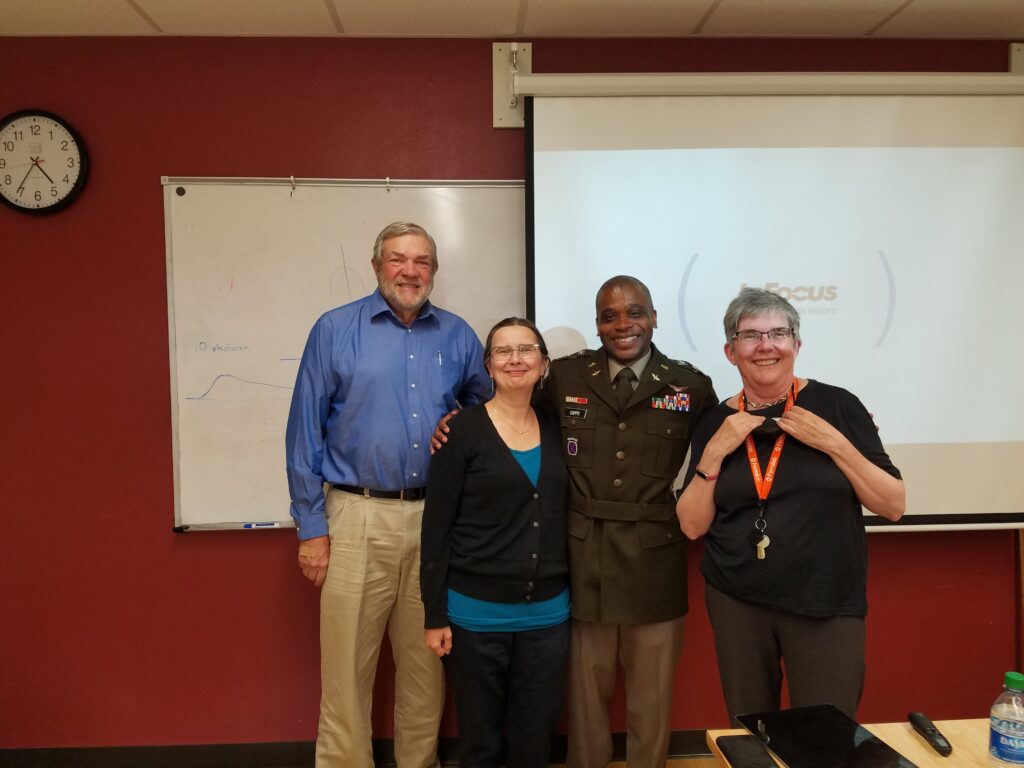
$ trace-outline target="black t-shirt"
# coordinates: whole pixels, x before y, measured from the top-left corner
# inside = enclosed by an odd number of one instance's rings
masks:
[[[826,454],[787,436],[767,503],[765,534],[771,539],[763,560],[757,560],[755,522],[758,515],[758,500],[744,444],[725,459],[715,486],[715,516],[707,534],[701,570],[708,583],[733,598],[794,614],[810,616],[866,615],[866,544],[862,508],[849,481]],[[797,404],[834,425],[870,461],[897,478],[902,477],[884,449],[870,415],[858,399],[847,390],[811,380],[798,396]],[[722,403],[707,413],[698,424],[692,438],[692,455],[686,478],[687,485],[707,443],[725,419],[737,410]],[[776,436],[754,436],[762,473],[767,466]],[[784,403],[756,412],[770,418],[782,415]]]

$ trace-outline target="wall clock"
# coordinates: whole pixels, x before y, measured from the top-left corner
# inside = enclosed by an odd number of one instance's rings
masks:
[[[89,167],[88,155],[82,139],[67,121],[56,115],[36,108],[12,113],[0,119],[0,202],[15,210],[30,214],[43,214],[55,212],[68,206],[77,196],[85,184]]]

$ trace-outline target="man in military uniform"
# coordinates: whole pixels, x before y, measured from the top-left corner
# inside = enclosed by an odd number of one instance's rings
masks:
[[[683,638],[683,615],[688,611],[686,545],[676,517],[672,486],[687,453],[690,433],[699,416],[718,402],[708,377],[687,363],[668,359],[650,343],[658,321],[648,288],[634,277],[616,276],[598,290],[596,325],[603,346],[554,361],[544,387],[561,418],[564,457],[571,476],[569,526],[573,627],[569,677],[569,725],[568,764],[570,768],[604,768],[612,757],[609,710],[618,661],[622,662],[627,698],[627,764],[633,768],[664,767],[668,748],[675,669]]]

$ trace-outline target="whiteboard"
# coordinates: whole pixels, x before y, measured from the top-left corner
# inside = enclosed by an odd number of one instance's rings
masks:
[[[392,221],[407,220],[424,226],[437,242],[439,266],[431,302],[463,316],[483,340],[493,323],[509,315],[525,315],[524,192],[522,182],[418,182],[282,179],[216,179],[163,177],[165,224],[176,531],[227,528],[269,529],[291,526],[285,467],[284,435],[290,400],[301,354],[313,323],[325,311],[365,296],[377,287],[370,260],[376,234]]]

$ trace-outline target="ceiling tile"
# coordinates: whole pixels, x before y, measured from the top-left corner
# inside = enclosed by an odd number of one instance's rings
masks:
[[[866,34],[901,5],[904,0],[723,0],[702,30],[700,34],[719,36],[792,36],[859,37]]]
[[[337,31],[324,0],[134,0],[167,34],[189,36],[209,35],[216,36],[307,36],[336,35]]]
[[[916,1],[878,30],[877,37],[983,38],[991,39],[1020,40],[1024,37],[1024,0],[985,0],[981,2],[968,2],[964,0],[914,0]]]
[[[642,2],[623,2],[619,0],[529,0],[525,20],[523,35],[552,37],[565,36],[635,37],[654,36],[689,36],[712,4],[712,0],[646,0]]]
[[[515,36],[520,0],[442,0],[435,2],[428,0],[362,0],[355,2],[344,0],[333,0],[347,34],[369,36],[468,37],[503,37]]]
[[[154,34],[152,27],[123,0],[92,0],[86,3],[79,0],[0,0],[0,35],[26,36],[73,35],[141,35]]]

